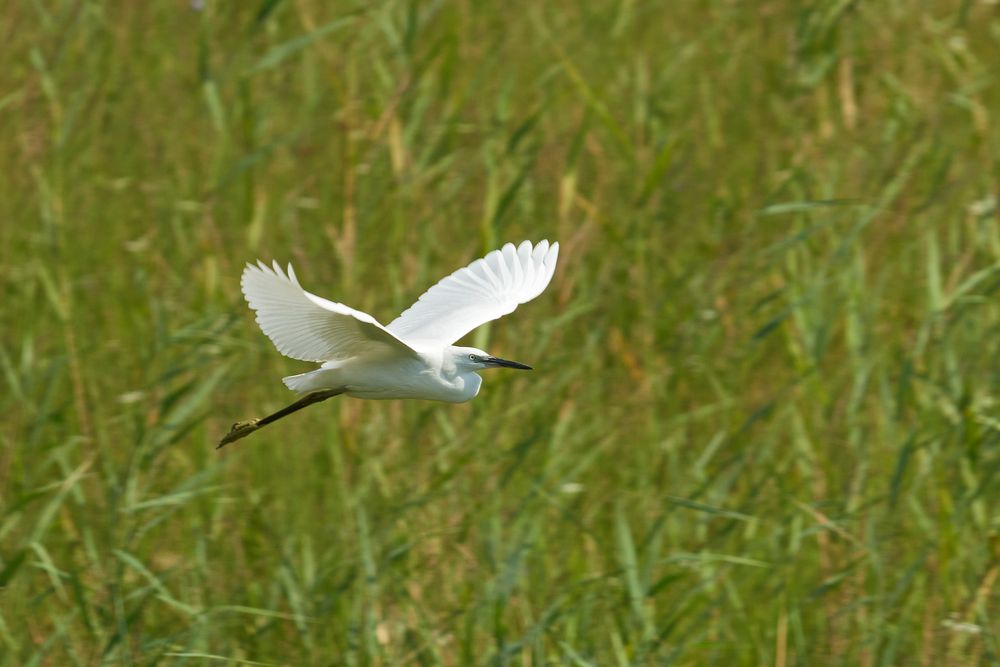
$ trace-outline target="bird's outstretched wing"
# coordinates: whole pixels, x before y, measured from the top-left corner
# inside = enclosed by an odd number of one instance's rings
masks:
[[[557,262],[559,245],[544,240],[533,246],[528,240],[516,247],[509,243],[449,275],[428,290],[409,308],[387,326],[389,331],[405,341],[434,341],[446,344],[452,344],[467,333],[485,323],[511,313],[520,304],[525,303],[538,296],[550,282]]]
[[[341,304],[332,302],[305,291],[300,285],[290,264],[286,274],[276,262],[270,267],[259,261],[257,265],[248,264],[243,272],[241,282],[242,290],[249,305],[256,313],[256,319],[261,328],[282,354],[294,359],[319,362],[349,358],[363,354],[376,352],[378,347],[393,349],[400,353],[415,355],[414,351],[369,315]]]

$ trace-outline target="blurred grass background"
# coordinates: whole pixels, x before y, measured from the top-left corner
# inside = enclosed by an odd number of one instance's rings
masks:
[[[1000,402],[1000,87],[1000,7],[994,2],[545,2],[107,1],[6,2],[0,12],[0,218],[3,306],[0,310],[0,662],[5,665],[404,665],[995,665],[1000,663]],[[231,422],[282,407],[292,399],[278,378],[310,367],[281,357],[257,328],[238,291],[241,266],[256,257],[293,261],[307,289],[390,320],[436,280],[501,242],[555,238],[564,246],[555,280],[544,296],[469,340],[537,368],[532,374],[490,372],[480,397],[467,405],[337,400],[297,415],[219,453],[212,448]]]

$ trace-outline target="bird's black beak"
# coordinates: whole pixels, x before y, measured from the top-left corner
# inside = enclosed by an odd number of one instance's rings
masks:
[[[483,361],[487,364],[493,366],[525,370],[533,370],[530,366],[517,362],[494,357],[488,357]]]

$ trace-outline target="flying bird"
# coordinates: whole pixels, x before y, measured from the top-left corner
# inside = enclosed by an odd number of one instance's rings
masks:
[[[368,314],[304,291],[290,264],[285,271],[275,261],[270,268],[262,262],[245,266],[240,287],[262,330],[285,357],[321,364],[316,370],[282,378],[287,387],[304,395],[292,404],[264,418],[237,422],[219,444],[220,448],[298,410],[340,394],[367,399],[425,399],[457,403],[468,401],[477,395],[483,382],[478,372],[492,368],[529,369],[528,365],[502,359],[476,348],[455,346],[455,342],[477,327],[515,311],[516,307],[537,297],[551,281],[557,261],[560,244],[544,240],[536,244],[526,241],[515,247],[511,242],[439,281],[386,327]]]

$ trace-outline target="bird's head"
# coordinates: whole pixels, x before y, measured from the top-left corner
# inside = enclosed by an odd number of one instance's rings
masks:
[[[466,347],[453,347],[451,350],[456,368],[474,372],[490,368],[509,368],[525,370],[531,370],[532,368],[524,364],[495,357],[484,351],[476,348]]]

